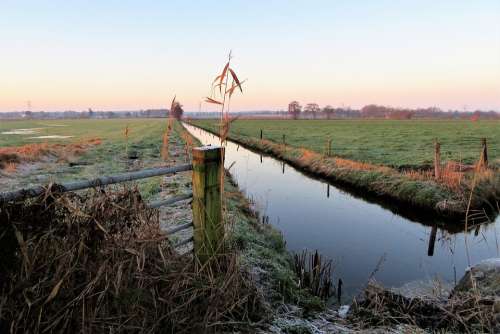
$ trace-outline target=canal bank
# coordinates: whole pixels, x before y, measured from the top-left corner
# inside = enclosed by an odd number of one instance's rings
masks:
[[[314,250],[335,261],[334,280],[343,279],[346,298],[357,295],[377,268],[374,278],[388,287],[400,287],[410,282],[440,280],[452,286],[458,281],[469,265],[485,259],[498,256],[496,232],[499,218],[493,223],[474,226],[466,232],[435,220],[417,221],[406,218],[379,205],[362,199],[332,185],[305,175],[279,160],[253,152],[233,142],[228,142],[226,146],[226,166],[254,206],[269,222],[283,233],[289,252],[300,252],[305,249]],[[204,144],[220,144],[218,137],[201,129],[185,125],[188,130]]]
[[[421,218],[425,219],[439,217],[439,220],[450,224],[463,225],[469,203],[470,190],[469,186],[449,187],[442,183],[417,177],[415,173],[409,173],[410,177],[399,171],[388,167],[331,157],[308,150],[287,145],[285,141],[277,142],[234,134],[229,134],[230,140],[256,152],[272,156],[314,177],[323,179],[333,183],[339,187],[387,207],[411,218],[416,219]],[[475,183],[470,201],[469,213],[486,210],[488,216],[469,215],[469,223],[481,222],[487,219],[493,220],[498,214],[499,209],[497,204],[500,199],[500,175],[499,171],[491,173],[478,173],[478,177],[461,183]],[[210,125],[193,123],[194,126],[198,126],[217,136],[216,122]]]

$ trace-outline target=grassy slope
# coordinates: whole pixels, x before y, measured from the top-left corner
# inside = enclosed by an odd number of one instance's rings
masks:
[[[418,120],[412,121],[376,120],[237,120],[231,124],[230,135],[253,138],[260,138],[260,129],[263,129],[264,139],[282,143],[282,134],[286,134],[286,143],[295,147],[302,147],[324,154],[327,140],[332,138],[332,152],[336,156],[354,160],[396,167],[418,167],[433,164],[433,142],[436,137],[441,142],[442,160],[454,160],[472,164],[478,159],[481,147],[480,138],[487,138],[489,145],[489,156],[491,161],[496,160],[500,167],[500,121],[454,121]],[[215,130],[216,126],[214,120],[196,120],[195,124]]]
[[[412,180],[398,172],[393,170],[363,170],[347,168],[336,165],[334,158],[325,158],[321,153],[313,153],[305,155],[301,148],[288,146],[284,151],[279,139],[275,142],[268,140],[260,140],[256,137],[251,137],[238,133],[238,124],[248,127],[268,123],[272,125],[289,126],[296,131],[295,121],[235,121],[231,126],[230,138],[235,141],[254,149],[277,157],[286,161],[295,167],[334,181],[340,184],[360,190],[369,194],[384,198],[391,202],[412,208],[417,208],[430,213],[436,213],[444,218],[456,220],[463,219],[467,204],[463,193],[456,193],[445,187],[432,181],[424,181]],[[495,184],[482,187],[483,191],[476,191],[472,204],[473,209],[482,207],[499,199],[500,197],[499,176]],[[204,120],[193,123],[213,132],[217,129],[216,121]],[[299,124],[309,122],[313,125],[318,125],[320,121],[299,121]],[[311,128],[309,133],[311,137],[317,136],[315,130]],[[303,136],[308,138],[308,132],[304,131]],[[283,128],[281,133],[287,129]]]

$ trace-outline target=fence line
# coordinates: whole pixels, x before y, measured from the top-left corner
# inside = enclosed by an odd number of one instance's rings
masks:
[[[179,242],[174,245],[174,248],[177,248],[186,244],[194,241],[194,238],[192,237],[190,237],[186,239]]]
[[[173,234],[180,231],[191,227],[194,226],[193,222],[190,222],[188,223],[177,225],[171,228],[164,230],[166,234]]]
[[[192,192],[189,192],[189,193],[177,196],[172,197],[164,200],[160,200],[152,202],[151,202],[147,205],[151,208],[158,208],[162,206],[166,206],[181,201],[192,198],[193,196]]]
[[[193,170],[193,192],[147,203],[149,208],[156,208],[193,198],[193,222],[177,225],[165,230],[165,234],[172,234],[194,226],[193,236],[175,244],[174,249],[190,242],[194,243],[194,250],[201,261],[205,261],[217,251],[224,237],[224,228],[222,220],[221,185],[224,155],[224,148],[215,146],[206,146],[193,149],[193,164],[187,164],[170,167],[154,168],[108,176],[101,177],[94,179],[69,182],[54,185],[59,192],[67,192],[125,182],[157,176]],[[14,191],[6,192],[0,192],[0,204],[42,195],[47,191],[47,187],[41,186],[35,186]]]
[[[185,164],[172,167],[164,167],[147,169],[139,171],[119,174],[111,176],[105,176],[90,180],[84,180],[58,184],[58,190],[62,192],[67,192],[102,186],[130,181],[185,171],[192,170],[192,164]],[[28,188],[13,191],[0,193],[0,203],[5,202],[22,199],[39,196],[46,192],[46,187],[40,186]]]

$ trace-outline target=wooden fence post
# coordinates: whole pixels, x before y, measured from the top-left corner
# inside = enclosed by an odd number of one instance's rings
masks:
[[[260,138],[262,141],[263,137],[263,131],[264,130],[260,129]]]
[[[435,144],[434,164],[435,175],[435,179],[438,180],[440,179],[441,175],[441,167],[440,148],[440,144],[436,139]]]
[[[482,138],[481,142],[482,144],[481,161],[480,161],[482,169],[483,168],[487,168],[488,166],[488,157],[487,146],[487,142],[486,138]]]
[[[204,263],[220,249],[224,236],[224,226],[222,216],[221,185],[223,169],[224,148],[215,146],[198,147],[193,149],[193,173],[192,177],[193,185],[193,201],[192,205],[193,213],[194,235],[194,251],[201,263]]]
[[[282,135],[283,150],[286,150],[286,141],[285,134]]]

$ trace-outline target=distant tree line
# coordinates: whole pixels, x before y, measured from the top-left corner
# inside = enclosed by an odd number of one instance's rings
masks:
[[[302,107],[298,101],[291,101],[288,106],[288,117],[294,119],[327,119],[350,118],[387,119],[396,119],[400,120],[425,118],[448,119],[468,119],[472,120],[485,119],[500,119],[500,113],[493,111],[483,111],[479,110],[473,111],[462,111],[454,110],[444,111],[435,107],[411,109],[407,108],[398,108],[371,104],[365,106],[359,110],[354,110],[350,108],[335,108],[329,105],[322,108],[316,103],[309,103]]]
[[[89,108],[87,111],[66,111],[62,112],[44,111],[34,112],[30,111],[12,112],[0,112],[0,119],[98,119],[121,118],[162,118],[167,117],[169,110],[165,109],[150,109],[135,111],[95,111]],[[177,115],[182,116],[182,112],[177,111]],[[180,111],[183,107],[179,104]]]

